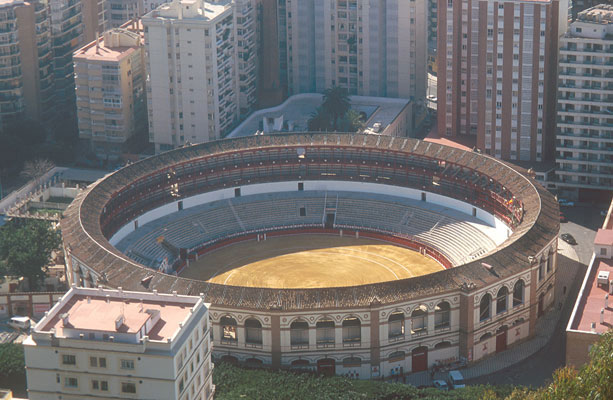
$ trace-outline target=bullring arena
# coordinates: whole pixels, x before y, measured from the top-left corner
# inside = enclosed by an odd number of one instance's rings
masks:
[[[76,285],[195,295],[201,294],[210,305],[214,357],[232,362],[346,375],[364,379],[422,371],[435,364],[472,363],[536,335],[535,323],[551,306],[554,296],[559,209],[556,200],[525,171],[488,156],[413,139],[370,135],[296,133],[239,138],[191,146],[154,156],[116,171],[82,191],[66,212],[61,224],[70,279]]]

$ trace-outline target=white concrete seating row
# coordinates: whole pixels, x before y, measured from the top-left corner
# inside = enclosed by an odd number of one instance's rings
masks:
[[[276,194],[265,194],[228,199],[198,206],[171,214],[145,225],[129,235],[116,247],[137,261],[154,268],[165,257],[173,261],[169,252],[157,243],[157,238],[163,236],[170,243],[179,248],[191,249],[208,242],[237,234],[287,226],[321,226],[324,220],[325,193],[313,191]],[[421,203],[388,196],[358,193],[339,192],[336,202],[337,193],[327,193],[328,203],[336,206],[336,226],[359,227],[410,236],[437,249],[447,257],[453,265],[458,265],[480,256],[495,248],[496,244],[487,235],[467,221],[432,210],[419,207]],[[305,208],[305,216],[300,215],[300,208]]]

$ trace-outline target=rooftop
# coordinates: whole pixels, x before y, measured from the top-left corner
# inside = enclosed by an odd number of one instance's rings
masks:
[[[323,103],[323,95],[315,93],[293,95],[280,105],[255,112],[228,135],[228,137],[241,137],[254,135],[257,131],[263,129],[260,125],[264,118],[275,119],[282,117],[282,122],[287,125],[286,132],[303,132],[308,130],[308,121],[316,110]],[[382,124],[381,132],[396,119],[409,104],[411,100],[361,96],[350,96],[351,108],[359,113],[365,113],[367,117],[366,129],[372,129],[377,122]]]
[[[613,5],[609,4],[599,4],[583,11],[578,14],[577,20],[587,22],[591,22],[605,24],[613,24]]]
[[[595,259],[593,266],[588,272],[587,280],[579,299],[575,318],[571,324],[571,329],[588,332],[592,330],[591,325],[595,323],[595,328],[594,332],[601,334],[611,329],[613,322],[613,295],[610,296],[608,307],[604,307],[605,303],[605,297],[609,292],[609,283],[604,284],[604,279],[598,279],[599,275],[603,276],[602,272],[609,272],[607,281],[613,279],[613,259]],[[600,323],[601,311],[604,309],[604,322]]]
[[[98,61],[118,61],[132,53],[142,46],[143,43],[139,33],[129,31],[128,29],[116,28],[105,32],[101,38],[92,42],[77,50],[74,54],[75,59],[86,59],[89,61],[97,60]]]
[[[179,19],[212,21],[230,8],[231,8],[231,0],[219,0],[213,3],[202,0],[175,0],[162,5],[156,9],[147,14],[145,18],[162,19]]]
[[[55,335],[59,337],[74,337],[80,334],[98,333],[110,335],[121,334],[136,335],[138,339],[146,334],[150,340],[161,341],[166,341],[174,336],[180,329],[184,321],[191,315],[192,311],[201,302],[199,297],[186,296],[163,295],[115,290],[72,288],[51,312],[36,325],[35,331],[41,333],[55,331]]]
[[[602,228],[598,230],[594,243],[598,245],[605,245],[609,246],[613,245],[613,229],[604,229]]]

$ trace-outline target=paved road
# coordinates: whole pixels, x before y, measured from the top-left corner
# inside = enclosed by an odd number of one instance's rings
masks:
[[[565,364],[565,330],[587,266],[591,258],[593,250],[593,241],[597,230],[602,224],[604,217],[600,216],[600,210],[605,207],[586,206],[565,207],[561,210],[567,217],[569,222],[561,224],[560,233],[569,233],[573,235],[578,243],[575,247],[560,241],[559,248],[558,269],[565,269],[573,267],[580,268],[580,272],[575,279],[575,287],[568,287],[568,295],[562,295],[560,290],[556,287],[556,296],[561,295],[557,301],[564,301],[562,313],[551,340],[545,347],[525,360],[511,367],[499,372],[470,380],[469,384],[512,384],[539,387],[550,382],[553,372]]]

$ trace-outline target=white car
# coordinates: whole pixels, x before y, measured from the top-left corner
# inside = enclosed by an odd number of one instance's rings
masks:
[[[574,205],[574,203],[575,202],[564,199],[559,199],[558,201],[560,206],[573,207]]]
[[[25,331],[29,331],[29,330],[31,326],[31,321],[29,317],[14,316],[8,321],[8,325],[13,328],[15,329],[19,329]]]

